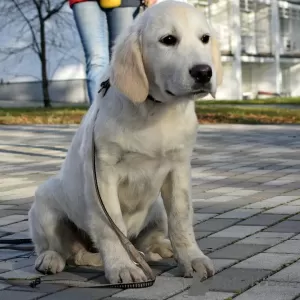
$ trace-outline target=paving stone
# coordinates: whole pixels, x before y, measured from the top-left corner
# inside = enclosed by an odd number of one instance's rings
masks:
[[[31,257],[26,258],[20,257],[22,258],[15,258],[3,261],[0,261],[0,273],[4,273],[4,272],[18,269],[34,265],[35,260],[36,258],[35,256],[31,256]]]
[[[14,207],[14,205],[1,205],[1,202],[0,205],[0,210],[6,210]]]
[[[262,276],[261,270],[252,269],[256,266],[273,269],[289,258],[300,256],[297,243],[300,239],[300,213],[285,220],[288,215],[294,214],[300,206],[300,140],[292,137],[300,137],[300,126],[275,126],[223,125],[201,125],[192,161],[193,169],[192,194],[194,201],[196,231],[195,235],[204,251],[225,247],[208,254],[212,259],[219,276],[227,272],[237,272],[239,266],[246,264],[247,276],[237,276],[243,286],[249,282],[249,278],[255,273],[255,278]],[[8,201],[0,201],[0,225],[0,237],[10,234],[10,238],[26,238],[28,234],[27,212],[34,198],[28,196],[37,185],[59,169],[62,159],[66,152],[54,149],[59,144],[66,151],[77,126],[42,126],[7,126],[0,128],[0,138],[8,143],[9,149],[13,149],[14,145],[27,144],[29,153],[37,153],[45,156],[29,156],[5,154],[1,156],[1,166],[5,171],[5,176],[0,175],[0,187]],[[68,292],[63,291],[64,287],[59,285],[41,284],[36,290],[26,287],[6,287],[6,291],[19,293],[14,296],[10,294],[9,298],[26,300],[26,296],[36,293],[43,295],[53,293],[45,298],[64,300],[68,298],[90,299],[133,300],[133,297],[117,297],[109,291],[106,295],[98,290],[97,299],[94,291],[83,289],[80,293],[75,288]],[[171,299],[177,297],[188,297],[187,290],[174,291],[173,284],[180,288],[176,277],[179,273],[175,263],[158,262],[151,265],[155,274],[169,275],[171,283],[163,288],[161,283],[155,288],[164,292],[162,299]],[[97,268],[68,268],[61,274],[45,277],[55,279],[104,280],[103,271]],[[0,259],[9,259],[8,263],[0,261],[0,272],[5,273],[16,269],[17,274],[22,269],[33,268],[28,266],[30,259],[19,258],[11,265],[10,255],[26,255],[21,251],[0,251]],[[268,293],[264,285],[261,293],[249,299],[259,300],[261,295],[263,299],[293,299],[300,296],[300,292],[295,296],[289,291],[284,293],[281,285],[278,295],[274,292]],[[211,300],[231,296],[232,292],[210,291],[204,299]],[[284,246],[282,252],[268,252],[267,248],[289,239],[289,244]],[[5,224],[10,217],[14,215],[23,216],[23,220]],[[159,298],[150,294],[146,290],[138,290],[152,300]],[[36,142],[46,146],[38,149],[30,147]],[[257,227],[270,226],[261,232],[256,232]],[[235,285],[231,283],[226,286],[237,289],[239,284]],[[229,244],[242,237],[243,239],[230,246]],[[256,216],[250,215],[261,210],[264,211]],[[296,266],[290,272],[296,276]],[[238,296],[238,300],[252,289]],[[253,226],[254,233],[246,228]],[[242,258],[246,260],[236,265]],[[227,281],[234,277],[229,275]],[[286,254],[285,251],[296,252]],[[245,248],[235,248],[239,245]],[[220,284],[226,280],[220,279]],[[35,295],[33,299],[41,298]],[[245,237],[250,232],[251,236]]]
[[[208,220],[203,222],[195,226],[194,227],[194,231],[206,231],[215,232],[221,230],[230,226],[233,224],[237,223],[239,220],[240,219],[210,219]]]
[[[279,221],[288,217],[288,215],[276,214],[270,214],[262,213],[264,214],[259,214],[250,218],[246,219],[239,223],[239,225],[245,225],[264,226],[269,226]]]
[[[10,224],[22,221],[28,218],[26,217],[28,216],[16,215],[11,215],[9,216],[8,216],[0,218],[0,226],[4,226]],[[2,228],[1,229],[2,231]]]
[[[231,209],[237,209],[237,208],[241,209],[245,209],[245,207],[246,205],[258,202],[259,200],[254,197],[256,195],[251,195],[253,196],[243,197],[242,197],[236,200],[231,201],[229,204],[234,208]]]
[[[208,292],[204,295],[199,296],[199,295],[194,296],[189,293],[189,290],[167,299],[170,300],[226,300],[230,298],[235,294],[233,293],[215,292]]]
[[[273,282],[268,282],[266,283],[257,285],[233,299],[238,300],[256,300],[260,299],[285,300],[294,300],[296,296],[300,294],[300,284],[299,286],[291,285],[283,285],[279,283]]]
[[[215,273],[217,273],[233,265],[238,262],[237,260],[229,259],[212,259],[215,271]],[[160,276],[175,277],[180,277],[184,274],[182,274],[182,270],[178,267],[173,268],[161,274]]]
[[[28,214],[27,210],[21,210],[13,209],[15,210],[10,210],[2,209],[4,210],[0,210],[0,218],[13,215],[22,215],[24,220],[28,218]]]
[[[22,251],[9,250],[5,249],[4,251],[4,249],[0,249],[0,261],[2,260],[6,260],[12,258],[21,256],[26,255],[26,252]]]
[[[59,291],[67,289],[67,287],[61,284],[57,284],[43,283],[43,282],[36,287],[34,289],[34,292],[36,292],[44,294],[50,294],[55,293]],[[16,285],[9,287],[8,290],[13,291],[19,291],[28,292],[32,292],[33,290],[29,285],[17,285],[16,283]]]
[[[194,213],[193,217],[194,219],[194,225],[209,219],[217,215],[215,214],[208,214]]]
[[[235,225],[220,231],[210,236],[211,237],[224,237],[239,238],[243,238],[247,236],[257,232],[260,231],[266,227],[262,226],[245,226]]]
[[[267,250],[266,251],[266,252],[271,253],[291,253],[298,254],[300,258],[300,240],[288,240],[275,246]]]
[[[197,232],[194,232],[196,240],[206,237],[212,234],[214,232],[205,232],[201,231],[201,232],[199,231],[195,231]]]
[[[193,203],[197,202],[198,201],[202,201],[216,196],[220,196],[222,194],[214,193],[209,192],[211,191],[205,192],[199,192],[197,191],[197,187],[193,187],[192,190],[195,191],[195,197],[191,197],[193,198]]]
[[[210,252],[214,251],[219,248],[221,248],[236,241],[238,239],[234,238],[225,238],[219,237],[221,238],[216,238],[206,237],[208,238],[204,238],[198,241],[198,244],[202,251],[209,253]]]
[[[271,271],[265,270],[247,269],[229,268],[219,273],[205,281],[207,286],[210,291],[215,291],[230,292],[235,293],[240,292],[244,290],[255,283],[256,281],[260,280],[270,274]]]
[[[300,221],[300,214],[298,214],[296,215],[291,217],[287,220],[291,220]]]
[[[245,206],[245,208],[271,208],[280,205],[280,204],[284,204],[296,199],[298,197],[294,196],[277,196],[269,199],[258,202]]]
[[[229,201],[234,200],[240,198],[240,196],[235,196],[221,195],[223,196],[218,196],[210,198],[206,201],[209,201],[211,203],[216,202],[220,203]]]
[[[0,282],[0,291],[9,287],[10,287],[10,284],[5,284],[7,283]]]
[[[197,201],[194,201],[192,205],[193,205],[194,211],[195,212],[199,212],[197,211],[207,207],[211,205],[209,202],[205,201],[202,199],[197,199]]]
[[[11,240],[19,239],[23,239],[30,238],[29,233],[29,231],[21,231],[23,232],[12,233],[14,234],[8,233],[6,233],[5,239],[13,239]],[[0,239],[1,241],[1,237]]]
[[[300,199],[296,200],[293,201],[288,203],[288,205],[295,206],[299,206],[300,204]],[[298,195],[300,195],[300,189],[299,191],[298,189],[299,193]]]
[[[268,245],[257,245],[243,244],[239,244],[235,243],[235,244],[230,245],[221,249],[216,251],[209,254],[209,257],[214,259],[215,258],[229,259],[242,260],[254,255],[258,253],[263,251],[269,247]]]
[[[285,264],[289,263],[298,259],[299,255],[289,254],[288,254],[266,253],[260,253],[247,259],[233,266],[233,268],[245,268],[256,269],[271,270],[275,271],[276,270]]]
[[[296,190],[291,191],[285,194],[288,196],[299,196],[300,194],[300,189],[298,189]]]
[[[226,194],[234,192],[240,190],[240,188],[228,187],[223,187],[215,189],[214,189],[207,192],[208,193],[213,193]]]
[[[190,287],[193,281],[193,278],[183,278],[163,276],[158,276],[154,285],[148,288],[146,294],[144,289],[128,289],[118,293],[113,296],[116,297],[120,297],[132,299],[157,299],[157,300],[161,299],[165,299],[166,297],[170,297],[179,293]]]
[[[39,298],[44,295],[43,293],[33,292],[16,291],[8,290],[1,290],[0,293],[0,299],[3,300],[21,299],[24,300],[35,300]]]
[[[20,221],[22,222],[15,223],[5,226],[0,227],[0,228],[2,232],[15,233],[22,231],[28,230],[28,222],[26,221]]]
[[[236,205],[231,203],[232,202],[227,202],[229,203],[224,203],[216,205],[215,204],[208,207],[202,209],[197,212],[202,213],[214,213],[219,214],[224,213],[231,210],[236,209],[237,207]]]
[[[89,267],[81,266],[79,267],[70,267],[66,268],[63,272],[51,275],[45,275],[44,278],[46,280],[74,280],[85,281],[97,278],[97,281],[101,283],[107,283],[104,276],[104,272],[102,268],[98,267]]]
[[[34,199],[33,197],[26,197],[22,198],[19,198],[7,201],[0,201],[1,204],[10,205],[19,205],[27,203],[31,203],[35,200]]]
[[[257,202],[270,199],[275,197],[277,196],[276,192],[270,191],[266,191],[264,190],[256,194],[254,194],[246,198],[249,198],[253,200],[257,200],[254,202]],[[256,189],[260,188],[259,187],[259,185],[255,186]]]
[[[17,269],[13,269],[13,270],[1,273],[1,277],[6,278],[13,278],[32,279],[39,278],[43,276],[44,275],[35,270],[34,266],[28,266],[23,268]]]
[[[15,210],[22,210],[26,211],[26,215],[28,211],[31,208],[32,204],[32,202],[28,202],[30,203],[19,204],[21,205],[15,205],[11,206],[10,210],[14,211]]]
[[[268,232],[259,232],[255,234],[248,237],[237,242],[237,244],[250,244],[265,245],[269,245],[271,246],[279,243],[283,241],[288,239],[293,236],[293,233],[286,233]]]
[[[102,300],[130,300],[130,298],[116,297],[109,297],[105,298],[100,299]],[[155,300],[154,298],[153,300]]]
[[[300,222],[298,221],[283,221],[279,223],[264,230],[264,231],[271,232],[280,232],[295,233],[299,233],[300,231]]]
[[[230,267],[238,262],[238,260],[230,259],[220,259],[214,258],[212,259],[214,266],[216,274],[217,273],[229,267]]]
[[[292,240],[295,239],[296,240],[300,240],[300,234],[296,235],[291,238]]]
[[[1,238],[8,235],[8,233],[6,232],[1,232],[1,229],[0,231],[0,238]]]
[[[250,217],[261,212],[261,210],[259,209],[237,209],[230,211],[220,215],[219,215],[214,218],[220,218],[241,219],[245,219]]]
[[[80,300],[84,299],[87,300],[98,300],[103,299],[112,295],[113,295],[118,292],[118,289],[108,288],[95,289],[91,288],[70,288],[65,290],[54,293],[42,298],[44,300],[67,300],[65,299]]]
[[[279,205],[281,206],[278,206],[269,210],[264,211],[264,213],[269,214],[288,214],[286,215],[298,213],[300,210],[300,206],[283,205]]]
[[[237,190],[230,193],[227,195],[238,196],[247,196],[255,194],[259,192],[260,191],[255,190],[251,190],[241,189],[239,190]]]
[[[268,278],[268,280],[273,281],[286,282],[290,283],[292,282],[296,282],[300,283],[300,274],[299,269],[300,271],[300,265],[299,261],[295,263],[294,263],[291,265],[286,267]]]

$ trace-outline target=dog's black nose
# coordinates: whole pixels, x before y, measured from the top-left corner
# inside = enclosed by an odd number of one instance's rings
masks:
[[[209,82],[212,76],[212,70],[210,66],[208,65],[203,64],[199,64],[194,66],[189,70],[190,75],[194,78],[197,83],[200,83],[205,84]]]

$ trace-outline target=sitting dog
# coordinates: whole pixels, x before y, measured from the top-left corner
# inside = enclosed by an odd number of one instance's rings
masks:
[[[78,265],[104,266],[105,276],[110,283],[140,282],[147,280],[143,271],[130,258],[108,221],[95,193],[92,158],[93,132],[95,136],[97,177],[101,197],[108,212],[114,222],[133,243],[138,250],[144,252],[147,260],[154,261],[173,256],[181,267],[184,276],[189,277],[196,271],[203,279],[214,274],[212,261],[198,248],[193,229],[193,210],[191,196],[191,171],[190,160],[196,138],[198,125],[194,100],[210,94],[214,96],[222,80],[222,69],[218,43],[211,28],[202,13],[191,5],[176,1],[165,1],[148,9],[137,17],[130,28],[117,38],[109,70],[102,80],[109,79],[110,85],[106,92],[100,92],[97,100],[91,106],[74,136],[66,157],[59,172],[37,188],[34,202],[29,212],[30,233],[38,256],[35,265],[37,270],[44,273],[61,273],[69,259]]]

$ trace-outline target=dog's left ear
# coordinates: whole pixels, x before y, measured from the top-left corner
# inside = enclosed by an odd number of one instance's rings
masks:
[[[223,69],[221,59],[221,55],[219,43],[216,37],[212,35],[211,40],[211,46],[212,56],[212,60],[216,73],[216,78],[217,86],[221,85],[223,78]]]
[[[122,93],[134,103],[140,103],[146,100],[149,90],[149,84],[144,67],[138,33],[134,30],[129,30],[128,33],[123,34],[117,41],[113,51],[111,63],[111,71],[110,78],[111,84],[117,88]]]

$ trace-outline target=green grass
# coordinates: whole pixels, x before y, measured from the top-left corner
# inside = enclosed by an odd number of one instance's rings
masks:
[[[289,109],[273,107],[256,107],[228,106],[208,105],[200,103],[196,103],[196,112],[200,123],[228,123],[251,124],[300,124],[300,108]]]
[[[288,108],[274,107],[255,107],[239,105],[234,105],[235,101],[206,101],[204,102],[200,101],[196,103],[196,112],[199,119],[199,123],[221,123],[254,124],[300,124],[300,107],[296,106],[292,109]],[[83,116],[87,111],[87,107],[82,105],[78,105],[80,106],[45,108],[0,108],[0,124],[79,124]],[[226,105],[219,105],[220,102]],[[244,103],[249,101],[243,101]]]
[[[300,106],[300,98],[271,98],[267,99],[263,99],[243,100],[199,100],[198,102],[202,104],[203,105],[215,105],[219,104],[226,105],[247,105],[251,104],[256,105],[264,104],[262,105],[275,104],[298,105]]]
[[[0,108],[0,124],[79,124],[83,116],[86,112],[87,108],[83,106],[75,106],[70,107],[66,107],[44,108]]]

